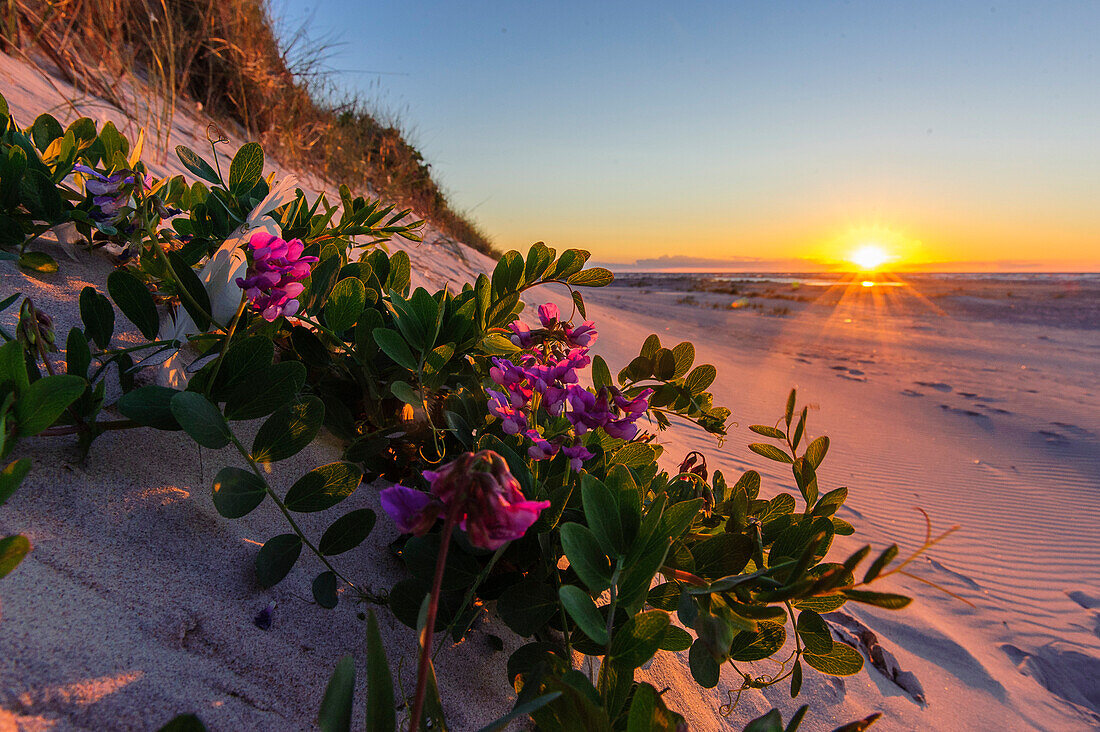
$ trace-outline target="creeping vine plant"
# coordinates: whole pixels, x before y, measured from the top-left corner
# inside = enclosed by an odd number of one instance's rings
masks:
[[[730,411],[713,403],[714,366],[696,363],[693,344],[664,345],[654,334],[616,375],[603,358],[587,355],[600,323],[588,322],[582,289],[610,284],[610,271],[585,267],[589,253],[534,244],[525,256],[513,251],[462,289],[414,287],[409,256],[384,246],[394,236],[418,242],[421,221],[340,187],[337,205],[264,177],[264,151],[253,142],[238,149],[225,169],[219,157],[220,132],[211,131],[212,163],[183,146],[176,153],[194,179],[149,177],[140,151],[113,127],[82,118],[65,129],[49,114],[20,129],[0,99],[0,256],[42,273],[59,267],[36,243],[45,232],[76,231],[89,248],[110,251],[117,266],[105,280],[80,292],[81,327],[67,333],[63,357],[56,360],[50,320],[25,299],[17,333],[0,332],[0,456],[8,456],[16,439],[37,434],[76,435],[83,450],[108,429],[182,430],[203,448],[235,448],[249,468],[223,467],[212,481],[213,506],[233,520],[272,500],[285,522],[255,555],[256,578],[266,588],[283,580],[306,554],[317,571],[312,593],[319,606],[334,607],[342,594],[382,606],[421,635],[420,674],[407,719],[402,712],[409,689],[394,689],[373,611],[368,620],[368,729],[446,728],[432,663],[435,636],[463,639],[489,609],[526,642],[506,662],[517,695],[514,710],[490,730],[527,716],[545,730],[682,730],[684,721],[638,673],[659,652],[684,652],[696,683],[712,689],[726,664],[742,690],[786,683],[797,697],[806,667],[831,676],[857,673],[864,663],[860,652],[833,637],[823,616],[850,601],[900,609],[909,599],[864,588],[889,570],[898,548],[889,547],[857,578],[870,546],[842,559],[829,556],[834,536],[854,533],[837,515],[848,489],[819,489],[817,472],[829,448],[828,438],[807,439],[806,410],[798,411],[794,391],[777,425],[751,428],[778,443],[749,446],[764,458],[790,464],[799,493],[762,497],[758,472],[727,477],[693,452],[674,473],[658,467],[663,448],[637,422],[644,415],[660,430],[679,417],[722,438]],[[392,544],[409,573],[392,588],[371,587],[345,554],[363,542],[379,518],[367,507],[336,516],[320,536],[308,536],[296,517],[337,508],[362,483],[396,484],[382,503],[408,534]],[[311,469],[283,493],[271,466],[303,450],[324,427],[344,442],[343,460]],[[322,729],[349,729],[355,668],[349,657],[339,663],[320,706]],[[525,292],[540,286],[563,288],[572,298],[570,315],[544,305],[535,331],[520,320]],[[173,353],[175,386],[135,383],[136,373]],[[30,548],[22,537],[0,538],[0,577]],[[0,503],[6,500],[30,467],[25,457],[0,471]],[[751,730],[794,730],[805,707],[784,727],[776,712],[749,723]],[[115,337],[123,316],[145,341],[125,346]],[[264,419],[251,444],[243,443],[236,423]],[[763,677],[746,665],[769,657],[781,670]],[[107,404],[107,374],[117,378],[122,397]],[[172,721],[178,730],[202,725],[191,716]],[[864,729],[874,716],[843,728]]]

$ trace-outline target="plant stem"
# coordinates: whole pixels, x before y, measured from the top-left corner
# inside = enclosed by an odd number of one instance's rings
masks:
[[[104,431],[129,429],[143,426],[133,420],[125,419],[123,420],[117,420],[92,423],[97,428]],[[81,433],[85,429],[77,425],[69,425],[65,426],[52,427],[39,433],[38,436],[58,436]]]
[[[455,500],[448,510],[440,536],[440,545],[424,627],[421,632],[420,649],[417,677],[417,685],[411,710],[409,730],[413,732],[418,729],[423,708],[426,691],[427,675],[431,660],[430,651],[441,590],[441,587],[450,540],[461,506],[461,501]]]
[[[242,298],[239,307],[232,319],[224,342],[221,350],[213,366],[211,375],[207,382],[206,395],[209,396],[214,385],[221,365],[230,346],[231,340],[234,334],[240,319],[247,305],[247,300],[242,294]]]
[[[481,571],[471,586],[467,591],[460,607],[455,616],[455,621],[446,629],[446,633],[452,631],[456,624],[465,612],[470,604],[477,589],[487,576],[507,547],[507,543],[495,551],[486,565]],[[470,624],[469,622],[463,630],[463,635],[469,630]],[[432,654],[434,659],[443,645]]]
[[[365,590],[360,588],[337,570],[306,536],[282,501],[271,487],[262,471],[261,471],[249,452],[243,446],[235,435],[231,434],[231,440],[234,445],[249,464],[253,472],[262,482],[266,491],[283,514],[292,529],[306,547],[338,578],[354,590],[362,597],[371,602],[378,604],[382,604],[382,599]]]

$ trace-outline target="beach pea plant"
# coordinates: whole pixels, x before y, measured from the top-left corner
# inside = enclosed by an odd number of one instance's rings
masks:
[[[779,420],[750,429],[775,443],[749,445],[760,457],[789,465],[797,492],[761,492],[761,475],[751,470],[728,479],[699,453],[666,457],[657,436],[676,421],[689,421],[722,440],[730,411],[714,403],[715,367],[695,362],[695,347],[650,336],[629,363],[612,365],[590,352],[602,326],[588,316],[582,290],[611,283],[611,272],[587,265],[588,251],[535,246],[504,254],[492,270],[459,287],[423,288],[407,254],[386,246],[395,237],[417,242],[422,222],[340,186],[338,202],[315,198],[264,172],[264,150],[251,142],[224,156],[225,137],[212,127],[208,159],[183,146],[175,151],[188,174],[154,179],[140,160],[140,151],[112,127],[81,123],[67,131],[41,117],[24,133],[3,107],[2,163],[24,171],[14,185],[4,176],[4,249],[26,269],[47,272],[34,258],[41,235],[71,223],[85,249],[101,248],[114,259],[110,275],[79,293],[81,327],[69,331],[62,350],[48,317],[24,298],[15,334],[2,333],[0,388],[3,457],[19,437],[71,434],[86,452],[103,431],[138,428],[183,432],[201,448],[235,450],[242,462],[218,469],[211,486],[212,506],[227,519],[240,518],[271,501],[281,518],[255,556],[255,579],[265,589],[283,581],[305,556],[313,567],[312,599],[328,609],[345,599],[376,604],[418,633],[416,686],[394,686],[372,611],[368,623],[368,729],[447,729],[432,660],[450,644],[479,631],[490,614],[527,642],[503,662],[517,695],[514,709],[491,729],[525,716],[546,730],[683,729],[683,721],[641,671],[660,653],[684,653],[700,687],[715,688],[724,669],[741,691],[784,683],[796,697],[806,671],[843,676],[861,671],[864,658],[852,647],[834,638],[823,615],[853,601],[897,610],[910,600],[866,587],[906,566],[893,545],[856,576],[871,547],[842,558],[830,556],[834,537],[855,532],[838,514],[848,490],[819,488],[817,473],[830,445],[826,437],[811,438],[793,391]],[[371,587],[368,571],[347,558],[382,519],[401,533],[390,546],[408,573],[392,587]],[[354,668],[349,659],[339,663],[321,706],[322,729],[348,729]],[[287,476],[278,464],[304,449],[324,430],[342,442],[341,459]],[[339,512],[317,537],[301,528],[301,514],[333,512],[366,483],[376,490],[385,518],[365,506]],[[568,309],[546,303],[524,318],[524,296],[540,286],[568,295]],[[0,496],[6,499],[30,466],[23,457],[3,469]],[[0,542],[0,570],[25,553],[26,542]],[[775,714],[750,722],[749,729],[795,729],[802,711],[784,728]],[[261,421],[246,443],[241,422]]]

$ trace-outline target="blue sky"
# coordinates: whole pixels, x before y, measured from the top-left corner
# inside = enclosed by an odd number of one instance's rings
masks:
[[[1100,54],[1100,3],[824,2],[661,3],[310,2],[275,0],[272,7],[290,26],[308,20],[312,35],[341,41],[328,61],[347,88],[358,88],[399,115],[459,210],[467,209],[501,248],[521,248],[540,239],[555,247],[584,247],[606,262],[673,254],[718,258],[836,260],[859,242],[875,238],[904,259],[998,268],[995,262],[1040,262],[1054,268],[1100,268]]]

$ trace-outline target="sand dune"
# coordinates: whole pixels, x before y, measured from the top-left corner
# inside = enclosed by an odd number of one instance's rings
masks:
[[[668,345],[692,339],[700,362],[719,366],[715,390],[737,423],[722,447],[697,427],[679,426],[661,436],[670,466],[689,450],[701,450],[728,475],[751,467],[762,471],[764,496],[795,488],[788,472],[747,451],[748,424],[773,422],[791,385],[811,404],[810,434],[829,434],[833,446],[819,475],[824,487],[849,486],[852,495],[841,517],[856,525],[857,536],[837,541],[839,554],[867,540],[880,548],[893,541],[911,550],[924,538],[923,508],[936,528],[963,527],[917,565],[916,571],[974,606],[904,577],[892,586],[917,598],[907,611],[892,613],[850,604],[831,620],[838,637],[876,636],[882,666],[842,680],[808,674],[797,704],[783,687],[745,694],[727,719],[728,690],[740,681],[726,668],[718,690],[700,690],[690,679],[684,654],[655,662],[646,674],[696,730],[729,729],[774,705],[789,712],[805,701],[815,708],[802,729],[819,730],[880,710],[886,713],[876,730],[1096,729],[1100,724],[1100,388],[1100,331],[1071,322],[1060,328],[990,317],[988,308],[962,318],[917,304],[850,302],[826,308],[803,307],[787,318],[679,304],[676,292],[658,295],[635,288],[611,288],[589,295],[589,314],[601,332],[595,349],[617,370],[653,331]],[[27,440],[18,451],[35,459],[26,485],[0,511],[0,529],[28,532],[36,549],[0,586],[0,729],[152,729],[178,712],[195,711],[214,729],[309,729],[331,667],[345,652],[363,652],[363,610],[347,600],[330,612],[308,603],[310,572],[301,567],[273,590],[261,591],[250,576],[255,544],[282,530],[273,513],[261,510],[236,523],[218,518],[209,498],[211,476],[235,457],[199,448],[178,435],[142,430],[104,434],[85,463],[66,439]],[[510,697],[502,656],[477,635],[440,655],[440,682],[454,730],[473,729],[509,707]],[[79,323],[75,296],[86,283],[102,288],[110,263],[81,254],[54,275],[31,275],[0,262],[0,294],[22,291],[56,319],[59,334]],[[48,83],[24,65],[0,54],[0,85],[19,121],[28,121],[43,108],[68,118],[59,80]],[[417,284],[461,283],[490,265],[482,255],[460,246],[443,245],[433,232],[425,245],[408,247]],[[402,572],[385,545],[397,534],[383,517],[367,543],[339,559],[349,573],[382,588]],[[413,634],[382,610],[380,617],[390,655],[410,685]],[[279,468],[287,485],[310,466],[333,459],[337,447],[322,441]],[[199,147],[199,122],[180,114],[170,141]],[[278,601],[271,630],[256,629],[251,618],[271,600]],[[81,110],[99,120],[119,116],[91,99]],[[377,508],[374,490],[365,486],[350,500]],[[508,654],[522,641],[494,624]],[[567,302],[557,291],[532,293],[530,301]],[[156,172],[175,170],[167,157]]]

